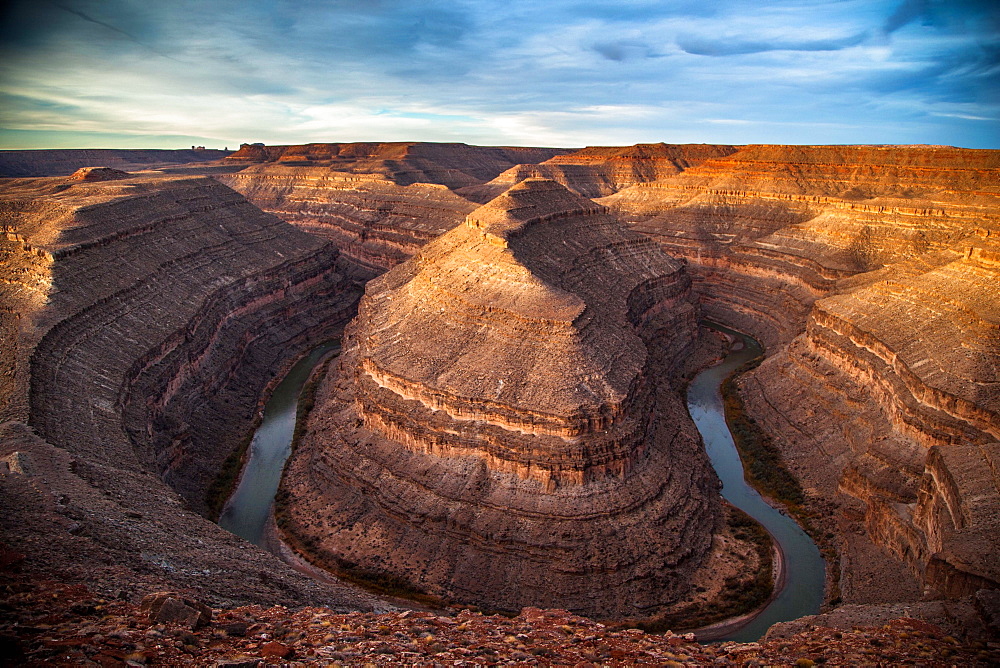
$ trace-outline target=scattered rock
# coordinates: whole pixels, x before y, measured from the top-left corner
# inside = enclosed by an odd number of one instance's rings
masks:
[[[169,623],[180,624],[195,629],[208,625],[212,619],[212,609],[198,602],[175,593],[167,592],[160,592],[144,596],[139,609],[146,614],[149,623]]]
[[[276,641],[272,641],[263,645],[260,649],[261,653],[265,658],[276,659],[286,659],[293,655],[293,649],[284,643]]]

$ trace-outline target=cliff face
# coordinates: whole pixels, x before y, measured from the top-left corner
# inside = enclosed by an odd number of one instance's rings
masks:
[[[657,240],[670,255],[688,258],[708,315],[738,323],[773,347],[787,342],[803,330],[812,302],[833,290],[838,281],[936,251],[946,250],[964,238],[997,225],[1000,194],[994,185],[1000,172],[998,152],[940,147],[868,147],[748,146],[727,157],[711,159],[672,178],[636,185],[600,201],[622,214],[638,230]]]
[[[515,184],[528,178],[545,178],[556,181],[573,191],[591,198],[609,195],[629,186],[670,177],[713,158],[717,158],[734,153],[737,149],[733,146],[694,144],[661,144],[642,144],[626,147],[590,147],[573,152],[555,156],[538,164],[520,164],[507,170],[492,180],[480,186],[472,186],[460,189],[459,193],[475,202],[486,202],[502,193]]]
[[[961,592],[960,579],[998,586],[995,574],[977,561],[945,555],[918,505],[918,494],[932,467],[929,448],[984,447],[1000,435],[1000,269],[995,241],[1000,231],[1000,154],[996,152],[933,147],[750,147],[723,158],[709,160],[672,178],[630,187],[602,200],[674,255],[686,258],[707,316],[757,335],[773,355],[742,383],[750,410],[783,447],[787,460],[812,492],[831,499],[841,491],[860,501],[870,538],[910,566],[922,585],[943,593]],[[866,558],[853,554],[858,539],[844,537],[848,571]],[[977,488],[992,499],[1000,498],[995,481]],[[852,588],[848,572],[847,596],[865,596]],[[840,496],[844,508],[855,503]]]
[[[345,256],[372,278],[413,255],[421,245],[459,224],[476,206],[450,189],[479,185],[516,164],[540,161],[559,153],[561,149],[471,146],[464,144],[396,143],[315,144],[292,146],[243,145],[227,162],[250,165],[237,173],[215,177],[240,192],[256,205],[305,231],[333,241]]]
[[[400,185],[382,175],[336,172],[327,167],[310,167],[268,163],[249,167],[235,174],[215,177],[243,194],[256,205],[307,232],[332,241],[343,255],[367,270],[373,276],[394,266],[414,254],[423,244],[459,224],[475,205],[453,193],[442,185],[427,183]]]
[[[671,380],[695,338],[697,313],[683,268],[660,253],[651,242],[622,228],[604,209],[550,181],[528,180],[468,216],[465,223],[424,247],[417,256],[369,284],[358,315],[347,334],[339,374],[326,379],[304,442],[293,455],[282,487],[288,498],[282,527],[315,555],[332,558],[342,566],[393,574],[435,594],[487,607],[516,610],[525,605],[562,605],[597,616],[650,615],[690,590],[692,573],[704,562],[719,522],[717,483]]]
[[[360,292],[332,246],[261,212],[233,191],[208,178],[170,178],[146,176],[94,182],[54,178],[6,182],[0,195],[4,229],[3,359],[6,363],[0,417],[29,424],[41,438],[36,440],[19,422],[8,422],[3,448],[20,448],[46,472],[22,489],[9,487],[11,519],[29,512],[77,513],[84,529],[79,535],[55,531],[50,547],[54,554],[76,540],[82,555],[91,558],[98,544],[115,556],[109,558],[143,578],[159,555],[173,566],[159,570],[175,586],[189,586],[208,592],[217,600],[241,600],[231,577],[205,580],[201,570],[222,564],[249,579],[263,573],[263,586],[246,588],[249,599],[285,585],[305,600],[313,600],[276,561],[256,556],[237,566],[239,547],[231,535],[182,508],[181,496],[189,507],[203,509],[206,489],[225,459],[247,433],[268,380],[291,362],[286,356],[336,334],[353,313]],[[30,547],[37,528],[28,520],[24,528],[11,534]],[[44,488],[73,502],[53,508]],[[118,503],[89,503],[103,491]],[[134,530],[124,534],[118,529],[131,524]]]

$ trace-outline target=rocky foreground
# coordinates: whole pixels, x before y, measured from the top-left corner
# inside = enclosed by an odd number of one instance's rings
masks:
[[[637,629],[615,629],[561,610],[524,609],[515,617],[488,616],[466,610],[439,612],[409,610],[391,613],[337,613],[322,607],[301,608],[247,606],[212,610],[179,594],[153,593],[137,604],[97,596],[84,586],[32,578],[18,571],[18,555],[3,550],[4,582],[0,589],[0,665],[37,666],[211,666],[235,668],[274,666],[389,666],[394,665],[443,666],[524,665],[589,667],[642,665],[791,666],[988,666],[1000,663],[1000,643],[979,641],[961,643],[939,627],[917,619],[901,618],[882,625],[838,629],[817,627],[783,638],[755,643],[698,644],[691,634],[649,634]]]

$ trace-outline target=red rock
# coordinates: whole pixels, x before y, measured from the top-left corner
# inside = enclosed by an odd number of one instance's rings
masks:
[[[106,181],[126,178],[130,175],[126,172],[106,167],[86,167],[79,169],[70,176],[70,179],[81,181]]]
[[[294,652],[292,648],[278,641],[272,641],[263,645],[260,649],[261,654],[266,658],[273,659],[286,659],[292,656]]]
[[[198,602],[175,593],[167,592],[160,592],[145,596],[142,601],[140,609],[147,617],[149,623],[171,623],[183,625],[195,629],[208,625],[212,618],[212,609]]]

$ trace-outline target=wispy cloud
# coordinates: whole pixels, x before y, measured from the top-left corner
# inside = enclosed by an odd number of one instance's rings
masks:
[[[693,55],[718,56],[744,55],[772,51],[834,51],[859,45],[867,39],[868,34],[864,32],[837,39],[800,40],[785,38],[778,38],[770,40],[757,40],[738,37],[715,39],[686,35],[679,36],[677,42],[681,49]]]

